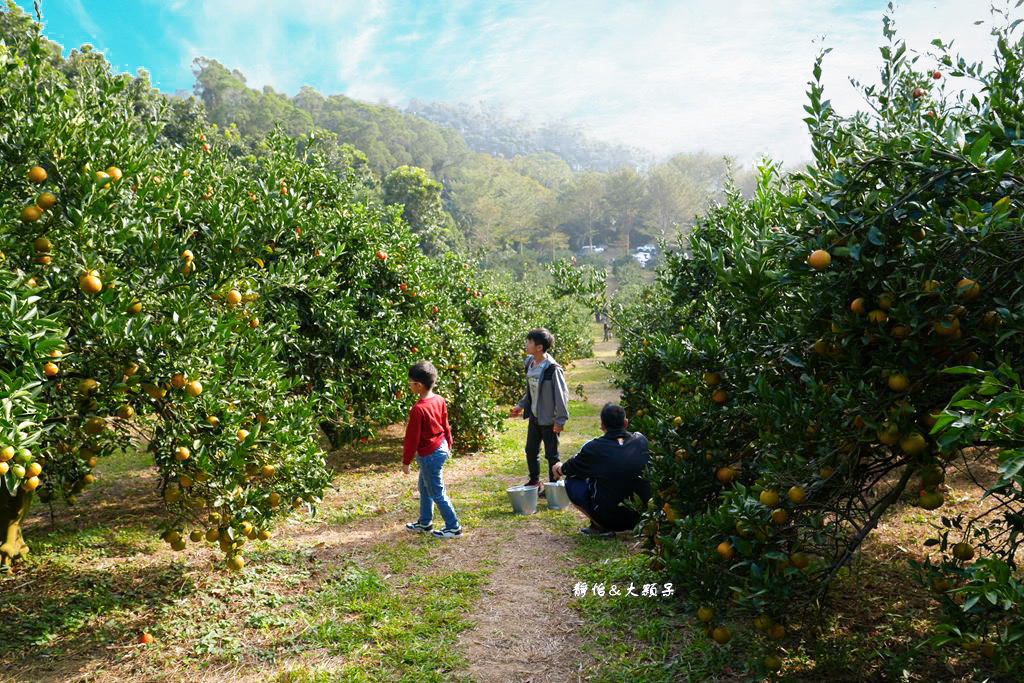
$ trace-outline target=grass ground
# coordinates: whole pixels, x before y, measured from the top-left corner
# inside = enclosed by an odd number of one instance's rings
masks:
[[[376,442],[332,453],[336,485],[316,517],[300,515],[280,527],[271,541],[251,543],[247,570],[238,576],[216,569],[220,554],[197,543],[176,554],[157,538],[161,509],[154,494],[155,473],[141,453],[124,453],[100,464],[100,481],[71,509],[36,509],[26,531],[33,551],[25,568],[0,580],[0,681],[228,680],[296,682],[347,681],[654,681],[752,680],[746,666],[750,644],[740,634],[725,647],[714,645],[694,624],[685,596],[642,596],[643,586],[668,581],[652,569],[629,533],[610,541],[583,538],[577,532],[584,520],[577,512],[540,509],[534,516],[513,515],[504,488],[523,482],[525,423],[511,419],[492,450],[449,462],[445,474],[467,535],[447,543],[407,533],[403,524],[416,516],[415,479],[400,474],[400,430],[386,430]],[[786,680],[1000,680],[1000,674],[958,654],[950,656],[920,648],[934,616],[928,595],[911,584],[905,559],[923,554],[921,541],[936,519],[910,507],[899,507],[870,541],[855,566],[841,577],[826,606],[829,619],[790,637],[783,645]],[[614,359],[614,344],[598,344],[595,358],[581,361],[569,371],[569,386],[583,385],[584,400],[572,402],[570,427],[561,442],[563,459],[598,432],[598,408],[616,396],[603,363]],[[151,647],[135,643],[144,630],[156,636]],[[591,591],[575,598],[574,589],[586,582]],[[604,586],[605,596],[593,595],[594,584]]]

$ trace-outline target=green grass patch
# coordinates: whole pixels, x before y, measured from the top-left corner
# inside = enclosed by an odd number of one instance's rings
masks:
[[[277,681],[444,681],[459,680],[454,672],[467,664],[456,648],[458,634],[472,626],[463,616],[478,597],[485,580],[484,572],[455,572],[439,575],[412,574],[400,589],[373,571],[353,564],[334,571],[324,582],[320,590],[302,599],[291,609],[293,620],[309,625],[289,641],[289,648],[321,650],[336,659],[329,672],[306,666],[281,673]]]
[[[610,371],[599,362],[581,367],[573,367],[567,373],[567,382],[573,387],[580,383],[589,384],[603,384],[611,387],[611,376]]]
[[[98,476],[97,485],[102,482],[109,483],[116,479],[129,474],[135,474],[154,466],[152,455],[141,449],[131,449],[127,450],[118,450],[107,456],[103,457],[98,460],[96,471]]]
[[[570,423],[581,418],[591,417],[592,418],[599,418],[601,407],[593,404],[571,400],[569,405]]]

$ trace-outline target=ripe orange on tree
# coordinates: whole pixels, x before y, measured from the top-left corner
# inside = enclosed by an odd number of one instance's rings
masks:
[[[92,270],[82,274],[79,279],[79,285],[82,291],[88,294],[96,294],[103,290],[103,284],[101,279],[100,279],[98,271]]]
[[[909,385],[909,381],[907,377],[900,373],[892,373],[887,380],[887,384],[890,389],[894,391],[905,391]]]
[[[23,207],[20,217],[23,222],[29,223],[38,221],[42,215],[43,211],[38,207],[34,205]]]
[[[718,481],[724,484],[729,484],[734,480],[737,474],[737,470],[732,467],[721,467],[716,472],[716,477]]]
[[[43,182],[47,179],[48,175],[45,169],[40,166],[33,166],[28,173],[28,179],[32,182],[38,184]]]
[[[808,257],[807,261],[809,266],[819,271],[823,270],[829,267],[832,261],[831,256],[828,251],[822,250],[814,250]]]
[[[37,197],[36,204],[39,208],[45,211],[53,207],[57,202],[57,197],[53,193],[47,192],[43,192]]]
[[[957,295],[962,299],[966,301],[971,301],[979,296],[981,289],[980,285],[974,280],[967,278],[962,278],[957,285]]]

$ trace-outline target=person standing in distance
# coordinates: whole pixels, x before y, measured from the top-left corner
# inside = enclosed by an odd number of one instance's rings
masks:
[[[568,390],[563,369],[549,353],[555,342],[553,335],[546,328],[537,328],[527,332],[525,350],[528,357],[525,362],[527,387],[523,397],[510,412],[511,417],[521,416],[529,420],[525,450],[529,476],[526,486],[535,486],[540,490],[539,495],[543,496],[543,487],[540,481],[540,447],[543,442],[550,482],[557,480],[551,471],[551,466],[559,461],[559,436],[569,418],[568,405]]]

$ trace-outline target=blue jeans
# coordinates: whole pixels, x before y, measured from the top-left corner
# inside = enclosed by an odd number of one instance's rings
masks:
[[[426,456],[418,456],[419,470],[419,478],[418,482],[420,501],[419,523],[423,525],[431,525],[433,518],[433,506],[436,504],[444,520],[446,529],[454,529],[460,526],[455,510],[445,488],[442,471],[445,462],[449,455],[447,443],[442,443],[441,448]]]
[[[585,511],[587,515],[593,518],[594,512],[591,505],[588,481],[586,479],[574,477],[566,477],[564,480],[566,493],[572,503],[581,508]]]

